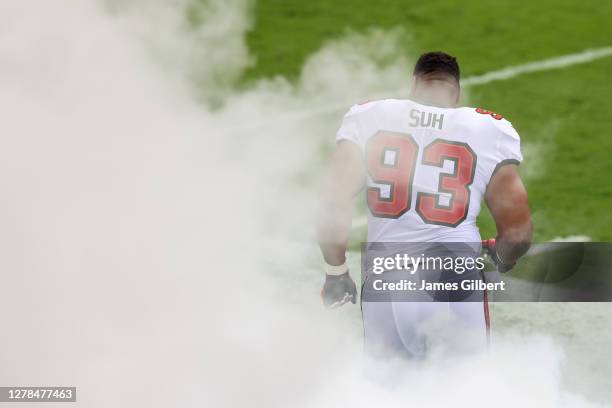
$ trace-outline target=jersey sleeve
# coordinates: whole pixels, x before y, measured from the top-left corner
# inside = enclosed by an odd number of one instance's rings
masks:
[[[341,125],[336,135],[336,141],[344,140],[348,140],[357,144],[363,146],[365,136],[371,126],[373,112],[373,108],[376,104],[376,102],[368,102],[368,103],[353,105],[345,115]]]
[[[336,141],[347,140],[359,144],[360,137],[359,132],[359,116],[356,110],[356,106],[353,106],[345,115],[343,119],[342,123],[339,129],[336,134]]]
[[[483,130],[486,133],[493,143],[487,145],[481,156],[478,160],[483,165],[483,177],[487,180],[486,184],[488,184],[496,172],[501,168],[506,165],[512,164],[517,165],[521,163],[523,159],[521,148],[521,143],[519,135],[510,122],[504,119],[486,118],[486,124]]]
[[[510,122],[504,120],[498,127],[500,131],[499,136],[498,148],[499,154],[500,162],[512,162],[510,163],[518,164],[522,162],[523,158],[521,150],[521,144],[519,135]]]
[[[512,164],[519,165],[523,160],[523,156],[521,152],[521,139],[511,123],[504,119],[499,120],[492,118],[488,118],[490,124],[493,124],[494,129],[492,130],[495,135],[495,143],[491,155],[487,157],[488,179],[490,180],[498,169],[508,164]]]

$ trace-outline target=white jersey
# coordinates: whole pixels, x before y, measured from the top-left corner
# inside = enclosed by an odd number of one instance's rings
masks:
[[[361,147],[367,168],[368,242],[421,242],[434,241],[479,242],[480,236],[476,221],[487,186],[494,172],[501,166],[508,163],[519,164],[522,159],[519,136],[510,123],[494,112],[466,107],[449,109],[423,105],[409,100],[386,99],[353,106],[345,116],[336,140],[349,140]]]

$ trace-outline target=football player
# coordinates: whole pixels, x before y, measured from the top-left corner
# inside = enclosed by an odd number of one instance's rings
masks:
[[[480,108],[458,107],[460,95],[460,70],[455,58],[443,52],[428,52],[419,58],[414,69],[409,99],[385,99],[354,105],[345,116],[336,137],[337,143],[330,162],[323,189],[323,211],[318,227],[318,240],[326,266],[326,278],[322,293],[323,303],[330,309],[357,300],[356,286],[349,274],[345,256],[351,225],[353,198],[365,187],[368,209],[368,242],[482,242],[476,222],[483,199],[496,222],[497,234],[495,241],[487,241],[487,250],[501,272],[509,270],[528,249],[532,235],[532,224],[526,190],[517,169],[522,159],[519,136],[510,122],[497,113]],[[488,329],[488,308],[485,295],[483,301],[449,305],[443,302],[424,304],[405,302],[361,302],[367,344],[381,345],[412,357],[423,355],[426,348],[419,330],[424,321],[442,310],[451,310],[454,316],[486,337]]]

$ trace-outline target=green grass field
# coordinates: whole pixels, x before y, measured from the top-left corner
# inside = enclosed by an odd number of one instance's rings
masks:
[[[292,0],[258,0],[255,5],[255,23],[247,38],[250,51],[256,58],[256,64],[245,73],[244,82],[281,75],[293,80],[298,77],[304,61],[328,41],[341,37],[348,32],[364,32],[373,27],[388,29],[401,27],[405,35],[406,54],[412,58],[427,50],[444,50],[459,57],[464,77],[502,68],[612,44],[612,2],[580,1],[553,1],[519,2],[511,1],[415,2],[384,0],[374,3],[363,0],[340,1],[314,0],[303,2]],[[511,120],[521,135],[525,148],[524,172],[534,215],[536,240],[548,240],[557,236],[588,235],[594,240],[612,241],[612,133],[612,115],[609,104],[612,87],[609,76],[612,71],[612,56],[603,59],[558,70],[540,72],[470,88],[469,102],[501,113]],[[479,221],[483,236],[494,236],[494,225],[485,210]]]

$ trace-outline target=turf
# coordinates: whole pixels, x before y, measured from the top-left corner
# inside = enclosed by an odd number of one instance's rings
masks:
[[[365,0],[311,0],[307,2],[292,0],[258,0],[255,5],[255,24],[247,38],[250,49],[257,59],[256,65],[246,73],[247,77],[256,78],[280,75],[295,79],[307,57],[319,49],[324,42],[344,35],[348,30],[362,32],[372,27],[390,28],[403,27],[412,40],[406,42],[406,53],[413,56],[432,49],[443,49],[460,57],[465,74],[470,75],[482,73],[503,66],[579,51],[587,47],[608,46],[612,40],[612,3],[592,1],[541,1],[527,2],[505,1],[448,1],[410,2],[398,0],[380,0],[376,2]]]
[[[475,75],[508,66],[612,44],[612,2],[580,1],[544,1],[526,2],[504,1],[451,1],[413,2],[386,0],[375,2],[360,0],[343,1],[313,0],[302,2],[291,0],[259,0],[255,5],[255,24],[247,36],[250,49],[257,63],[245,73],[244,82],[281,75],[294,80],[307,57],[318,50],[327,41],[341,37],[349,31],[363,32],[373,27],[389,29],[401,26],[406,34],[406,54],[413,57],[427,50],[442,49],[458,56],[465,76]],[[608,105],[612,87],[608,77],[612,70],[612,57],[559,70],[536,73],[472,88],[469,102],[500,112],[510,119],[522,136],[526,155],[524,167],[535,223],[535,240],[547,240],[557,236],[583,234],[602,241],[612,241],[612,172],[611,111]],[[479,221],[483,236],[494,236],[494,225],[485,210]]]

